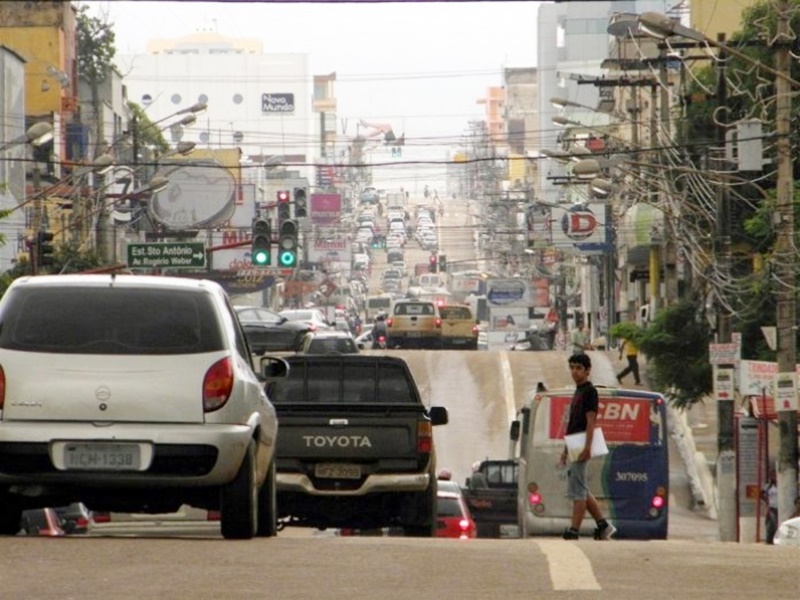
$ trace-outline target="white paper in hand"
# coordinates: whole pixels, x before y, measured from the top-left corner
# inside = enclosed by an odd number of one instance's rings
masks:
[[[576,461],[585,447],[586,441],[586,432],[580,432],[573,434],[565,435],[564,439],[566,444],[570,461]],[[601,427],[595,427],[592,440],[591,453],[591,458],[608,454],[608,450]]]

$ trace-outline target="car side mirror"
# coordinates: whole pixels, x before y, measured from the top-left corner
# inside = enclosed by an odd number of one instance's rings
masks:
[[[286,377],[290,370],[289,364],[283,359],[275,357],[262,357],[260,361],[260,375],[264,380]]]
[[[447,408],[439,406],[433,406],[428,410],[431,421],[431,424],[435,426],[447,424],[449,420]]]

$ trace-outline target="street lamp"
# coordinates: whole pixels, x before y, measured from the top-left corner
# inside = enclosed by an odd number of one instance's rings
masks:
[[[0,146],[0,152],[4,151],[18,145],[28,143],[34,146],[39,146],[53,139],[53,131],[50,123],[41,121],[32,125],[27,129],[25,133]]]
[[[795,256],[794,235],[793,168],[790,140],[792,100],[791,87],[800,88],[800,83],[790,77],[790,50],[786,40],[792,39],[787,4],[781,1],[777,6],[778,14],[775,40],[781,40],[774,53],[776,69],[771,67],[722,42],[711,39],[701,32],[686,27],[660,13],[647,12],[640,15],[638,21],[642,31],[659,39],[677,35],[709,45],[775,77],[775,137],[777,174],[776,183],[777,209],[776,222],[778,229],[775,247],[776,257]],[[736,491],[733,399],[718,400],[719,409],[718,466],[718,488],[720,492],[720,537],[722,541],[734,541],[736,537]],[[796,370],[796,317],[795,260],[784,259],[776,264],[776,275],[779,285],[777,296],[777,357],[779,376],[794,379]],[[798,447],[796,409],[789,410],[778,408],[780,448],[778,481],[779,499],[779,520],[785,520],[792,511],[796,494]]]

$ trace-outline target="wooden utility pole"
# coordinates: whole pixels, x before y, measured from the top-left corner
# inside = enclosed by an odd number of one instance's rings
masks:
[[[794,191],[792,155],[790,140],[791,127],[792,91],[788,78],[790,74],[790,48],[793,38],[789,23],[789,10],[787,0],[779,0],[776,5],[778,10],[778,25],[776,39],[775,68],[784,77],[775,77],[776,100],[777,201],[778,231],[775,254],[778,291],[777,296],[777,352],[778,372],[794,374],[796,370],[796,287],[795,283],[796,253],[794,241]],[[786,520],[793,511],[797,490],[798,432],[797,406],[787,410],[777,406],[780,443],[778,465],[779,521]]]

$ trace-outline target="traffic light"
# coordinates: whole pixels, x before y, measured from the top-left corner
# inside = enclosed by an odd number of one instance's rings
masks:
[[[280,267],[286,268],[295,267],[297,263],[298,239],[298,226],[296,221],[292,220],[286,220],[280,224],[278,262]]]
[[[252,225],[251,248],[251,264],[258,266],[269,266],[271,261],[271,227],[269,221],[260,217],[254,221]]]
[[[279,223],[291,219],[290,194],[288,191],[283,190],[277,192],[277,211]]]
[[[306,188],[299,187],[294,189],[295,218],[304,218],[308,216],[308,201]]]
[[[36,246],[35,250],[36,258],[36,263],[38,267],[49,266],[54,263],[53,252],[54,248],[52,242],[54,238],[54,233],[47,231],[38,231],[36,239]]]
[[[433,254],[429,256],[429,272],[432,273],[437,273],[437,255]]]
[[[441,253],[438,257],[438,271],[441,272],[446,272],[446,265],[447,267],[446,259],[446,255],[442,254]]]

